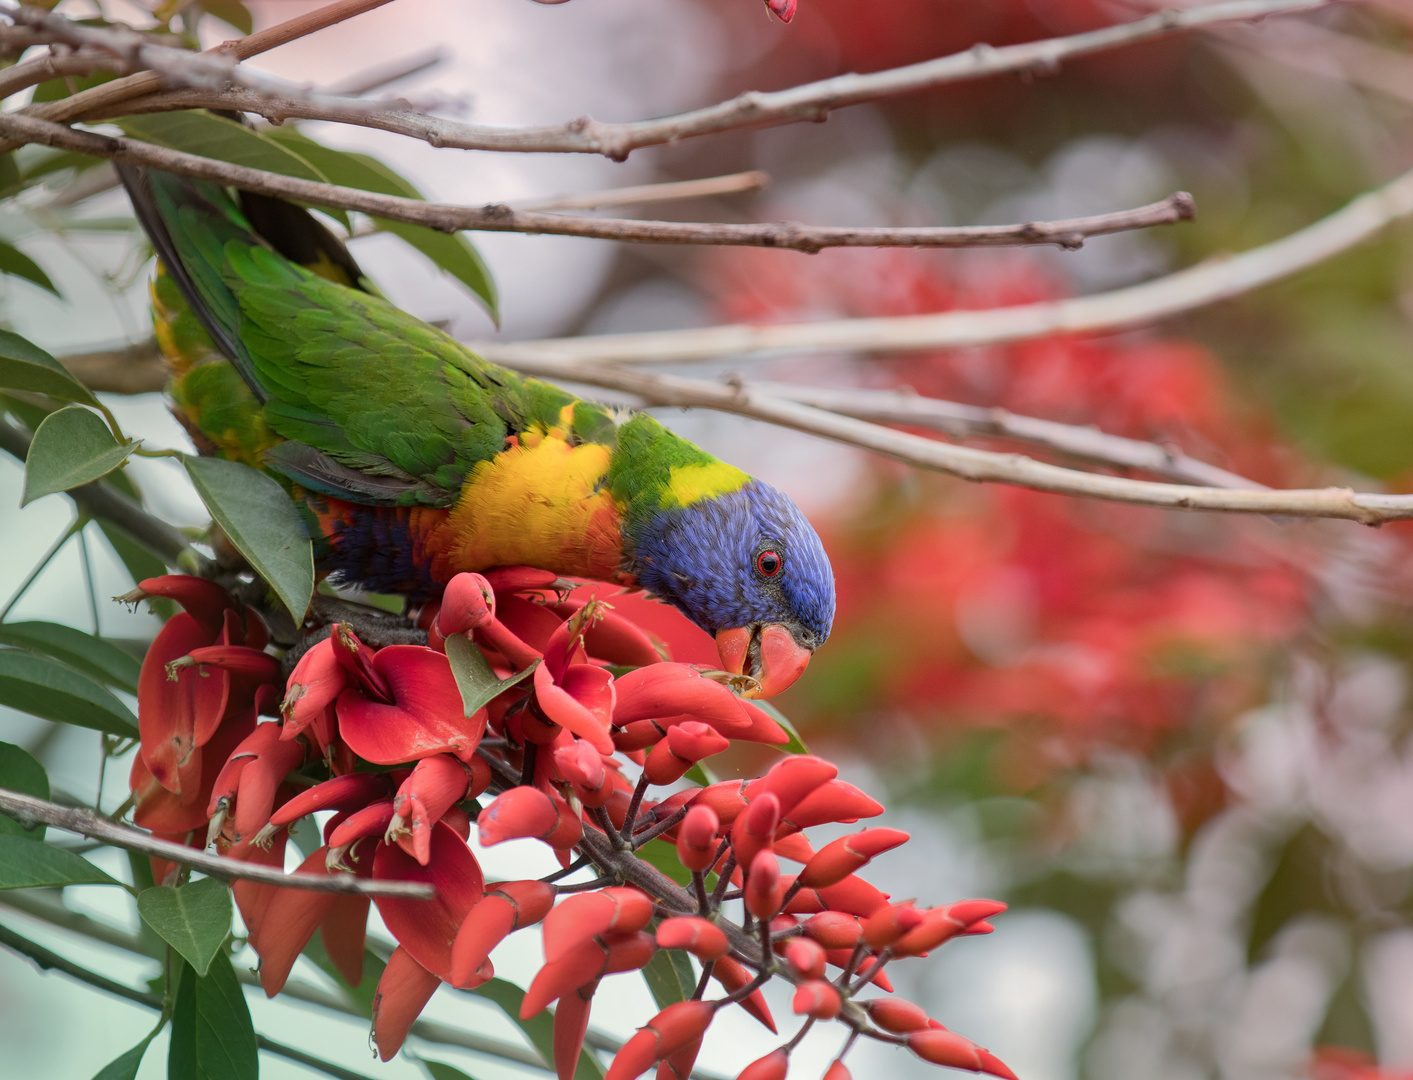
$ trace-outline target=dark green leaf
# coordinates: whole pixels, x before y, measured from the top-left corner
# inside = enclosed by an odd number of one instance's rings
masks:
[[[172,1024],[168,1063],[168,1080],[257,1080],[259,1071],[257,1043],[248,1008],[229,957],[221,953],[213,959],[206,977],[200,979],[189,965],[183,964]]]
[[[310,939],[302,953],[329,976],[363,1015],[370,1015],[378,984],[385,966],[384,961],[371,950],[365,947],[362,979],[356,987],[349,984],[329,957],[323,945],[321,934],[315,934]]]
[[[678,859],[675,846],[666,840],[654,839],[638,850],[637,855],[671,879],[684,887],[691,885],[691,874]]]
[[[50,796],[50,787],[46,772],[41,764],[23,748],[6,742],[0,742],[0,788],[48,800]],[[43,841],[46,827],[41,823],[35,824],[32,831],[26,830],[13,818],[0,814],[0,834],[12,834]]]
[[[687,1000],[695,990],[697,980],[687,956],[681,950],[669,949],[659,949],[642,971],[643,977],[659,1009],[664,1009],[672,1004]]]
[[[59,660],[73,668],[126,691],[136,693],[141,664],[134,656],[108,641],[72,627],[44,621],[0,622],[0,643],[27,649]]]
[[[790,741],[782,748],[784,752],[793,754],[810,753],[792,722],[785,717],[773,704],[764,700],[755,700],[751,703],[764,711],[782,727],[789,734]]]
[[[524,993],[519,987],[502,979],[493,978],[470,992],[486,998],[496,1003],[524,1033],[538,1052],[547,1063],[553,1061],[553,1019],[551,1013],[543,1012],[528,1020],[521,1020],[519,1013]],[[582,1051],[574,1076],[574,1080],[602,1080],[604,1073],[596,1060],[586,1051]]]
[[[183,152],[316,182],[329,182],[328,177],[297,152],[235,121],[208,112],[185,111],[120,117],[112,121],[130,136]]]
[[[226,536],[261,576],[266,580],[299,623],[306,612],[314,588],[313,548],[296,508],[284,490],[271,477],[239,463],[214,458],[187,456],[182,460],[197,492]]]
[[[0,833],[0,890],[39,887],[59,887],[75,884],[122,885],[118,881],[81,856],[19,835]]]
[[[0,242],[0,272],[27,280],[57,296],[62,296],[45,271],[30,257],[11,245]]]
[[[132,578],[134,583],[167,573],[167,567],[162,560],[120,528],[105,522],[99,522],[99,527]],[[161,598],[156,598],[148,603],[165,619],[171,610],[164,610],[159,604],[173,610],[172,602]]]
[[[51,414],[39,425],[27,456],[22,506],[45,495],[66,491],[104,476],[125,462],[139,444],[132,441],[120,445],[100,416],[80,406],[70,406]]]
[[[137,1045],[112,1061],[97,1073],[92,1080],[135,1080],[145,1052],[153,1037],[149,1035]]]
[[[420,200],[424,197],[417,188],[382,162],[371,156],[340,151],[321,145],[290,125],[269,131],[269,137],[294,151],[316,166],[335,183],[362,190]],[[378,227],[397,236],[468,287],[485,306],[493,319],[498,319],[498,301],[494,280],[476,248],[463,234],[447,234],[425,227],[375,218]]]
[[[211,963],[230,931],[232,920],[231,892],[225,883],[214,878],[204,878],[179,887],[160,886],[142,891],[137,898],[138,911],[144,921],[191,964],[198,976],[205,976]]]
[[[8,152],[0,155],[0,197],[7,197],[20,189],[21,185],[21,179],[18,165],[13,152]]]
[[[424,1059],[420,1062],[434,1080],[474,1080],[471,1076],[459,1069],[444,1063]]]
[[[125,737],[137,737],[137,721],[128,707],[105,688],[87,676],[50,658],[8,648],[0,648],[0,704],[52,721],[73,724]]]
[[[504,680],[499,679],[481,652],[463,634],[455,634],[446,640],[446,654],[463,700],[465,715],[471,717],[497,695],[520,682],[532,673],[538,662]]]
[[[201,0],[200,6],[209,14],[221,20],[245,35],[253,33],[253,21],[251,13],[240,0]]]
[[[98,71],[85,75],[78,75],[48,80],[36,86],[32,100],[34,104],[53,102],[70,96],[75,93],[103,84],[117,77],[116,72]]]
[[[0,330],[0,388],[19,390],[44,394],[67,401],[74,401],[97,406],[94,396],[49,354],[18,335],[8,331]]]

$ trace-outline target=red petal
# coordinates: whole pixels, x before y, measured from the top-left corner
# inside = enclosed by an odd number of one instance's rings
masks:
[[[322,944],[331,962],[350,986],[358,986],[363,976],[367,922],[370,905],[369,898],[357,896],[337,896],[325,915],[320,930]]]
[[[600,753],[611,754],[614,750],[607,724],[562,688],[554,683],[550,668],[542,663],[535,671],[534,678],[536,699],[547,717],[575,735],[587,741]]]
[[[219,636],[222,630],[225,610],[235,607],[235,602],[223,587],[207,579],[189,575],[165,575],[140,581],[135,590],[122,599],[132,603],[153,596],[159,596],[174,600],[183,607],[188,614],[204,628],[209,642]]]
[[[498,796],[479,813],[477,820],[479,841],[482,846],[490,846],[507,840],[530,837],[545,839],[553,832],[559,820],[558,809],[550,797],[538,789],[522,785],[509,789]]]
[[[597,982],[562,995],[553,1019],[553,1055],[557,1080],[570,1080],[574,1077],[588,1024],[592,998]]]
[[[544,922],[543,939],[546,961],[554,962],[589,938],[611,931],[629,933],[642,929],[653,918],[654,902],[644,893],[629,887],[610,887],[593,892],[572,895],[548,914]]]
[[[374,880],[399,880],[428,882],[436,888],[436,898],[427,901],[381,897],[377,899],[378,909],[390,931],[422,966],[444,979],[450,979],[452,947],[460,927],[467,914],[480,899],[484,890],[484,877],[478,863],[465,843],[446,824],[438,823],[432,834],[430,862],[425,867],[395,845],[379,844],[374,861],[373,874]]]
[[[168,620],[149,647],[141,668],[138,691],[141,752],[154,778],[170,791],[184,795],[178,773],[196,747],[211,738],[224,713],[230,677],[226,672],[209,673],[204,677],[194,668],[180,669],[176,680],[169,680],[165,665],[212,641],[210,636],[191,614],[179,613]]]
[[[311,938],[336,898],[335,894],[299,889],[274,888],[274,894],[265,907],[257,928],[251,928],[250,942],[260,956],[260,979],[267,996],[274,997],[282,989],[296,959]],[[326,848],[321,847],[307,857],[298,869],[299,873],[325,876],[329,874],[325,864]]]
[[[789,1067],[789,1054],[783,1049],[778,1049],[751,1063],[738,1075],[737,1080],[785,1080]]]
[[[389,1061],[402,1046],[411,1028],[440,983],[438,977],[420,966],[406,949],[398,947],[389,959],[378,985],[372,1008],[373,1034],[381,1060]]]
[[[337,707],[340,735],[352,750],[365,760],[379,764],[395,764],[447,751],[469,761],[484,732],[487,717],[484,708],[469,720],[464,717],[463,703],[446,657],[423,647],[394,645],[379,650],[373,662],[375,670],[385,679],[396,704],[390,705],[368,699],[359,689],[347,688],[338,698]]]
[[[284,738],[292,739],[320,716],[345,688],[348,678],[345,668],[338,660],[332,638],[327,638],[312,646],[301,656],[288,680],[286,692],[281,705],[281,713],[285,722]]]
[[[731,691],[721,684],[705,678],[696,669],[684,664],[661,663],[628,672],[616,680],[617,700],[614,713],[614,725],[623,726],[634,721],[688,713],[729,737],[750,730],[751,723],[740,702]]]

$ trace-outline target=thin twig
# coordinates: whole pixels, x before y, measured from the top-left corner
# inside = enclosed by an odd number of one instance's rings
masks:
[[[632,242],[769,247],[812,253],[827,247],[892,246],[960,247],[1049,244],[1078,248],[1086,237],[1190,220],[1192,199],[1181,191],[1158,203],[1116,213],[1052,222],[1035,222],[1005,226],[930,227],[853,227],[813,226],[787,222],[742,224],[730,223],[647,221],[517,211],[500,204],[478,207],[439,204],[285,176],[170,149],[128,138],[103,136],[19,114],[0,115],[0,131],[21,142],[32,142],[127,163],[142,165],[288,199],[344,209],[450,232],[465,230],[561,235]]]
[[[716,196],[757,190],[769,184],[769,174],[759,169],[708,178],[625,187],[595,192],[507,201],[507,205],[518,211],[555,211],[595,209],[606,206],[622,206]]]
[[[34,961],[41,970],[55,970],[110,994],[160,1010],[162,1006],[162,999],[157,995],[132,988],[75,964],[56,953],[14,932],[7,927],[0,925],[0,944]]]
[[[350,874],[319,875],[309,874],[287,874],[275,868],[209,854],[113,822],[90,810],[66,807],[56,803],[0,788],[0,810],[25,823],[39,822],[102,841],[113,846],[159,857],[222,879],[240,879],[282,887],[369,897],[395,897],[413,899],[430,899],[435,895],[432,886],[416,882],[369,881]]]
[[[1392,223],[1413,214],[1413,170],[1361,195],[1336,212],[1280,239],[1235,255],[1215,256],[1189,268],[1137,285],[1091,296],[990,309],[953,311],[931,314],[762,325],[737,324],[687,330],[540,340],[516,343],[472,342],[471,347],[488,359],[513,366],[518,359],[547,355],[588,360],[653,364],[784,353],[890,353],[1008,343],[1057,335],[1108,331],[1150,323],[1246,293],[1310,268],[1367,240]]]
[[[283,1057],[340,1080],[371,1080],[368,1076],[329,1062],[324,1059],[271,1039],[257,1032],[256,1036],[258,1049]]]
[[[1017,454],[1005,454],[941,442],[740,388],[602,364],[541,356],[534,360],[517,360],[511,365],[532,375],[576,381],[635,394],[654,404],[684,407],[703,407],[755,418],[875,452],[908,464],[975,482],[1000,482],[1062,494],[1160,508],[1347,519],[1370,525],[1413,518],[1413,496],[1355,492],[1344,488],[1304,489],[1232,489],[1146,481],[1079,471],[1045,463]]]
[[[775,92],[747,91],[725,102],[678,114],[627,123],[604,123],[585,116],[553,126],[514,128],[464,123],[426,114],[402,102],[371,102],[321,95],[316,105],[301,94],[282,97],[241,90],[181,90],[155,96],[141,104],[147,108],[220,108],[261,114],[273,122],[308,119],[350,123],[398,133],[442,147],[515,152],[593,153],[624,161],[634,149],[732,130],[822,120],[834,109],[1005,73],[1046,74],[1056,71],[1064,61],[1206,26],[1301,12],[1324,6],[1330,0],[1231,0],[1221,3],[1159,12],[1134,21],[1070,36],[996,48],[983,44],[959,53],[913,65],[862,75],[851,73]],[[100,116],[84,107],[65,118]]]

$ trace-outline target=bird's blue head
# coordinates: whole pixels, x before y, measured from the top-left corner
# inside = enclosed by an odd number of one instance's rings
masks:
[[[675,503],[670,499],[636,527],[629,556],[631,570],[644,588],[682,611],[716,639],[724,669],[759,680],[758,697],[771,697],[793,683],[829,635],[836,606],[833,571],[816,532],[795,504],[775,487],[730,470],[745,481],[733,490],[701,491]]]

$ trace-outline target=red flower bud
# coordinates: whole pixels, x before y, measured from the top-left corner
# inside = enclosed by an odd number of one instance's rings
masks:
[[[589,1020],[592,998],[598,982],[594,982],[561,995],[553,1020],[553,1057],[557,1080],[572,1080],[576,1072]]]
[[[823,977],[826,960],[824,949],[816,942],[807,938],[798,937],[787,940],[783,950],[784,957],[797,974],[804,978],[819,979]]]
[[[513,566],[511,567],[500,567],[486,571],[483,577],[496,592],[504,593],[553,591],[562,586],[572,588],[572,583],[565,584],[554,572],[526,566]]]
[[[347,672],[336,656],[332,638],[326,638],[307,649],[300,658],[288,680],[286,693],[280,707],[284,723],[283,738],[292,739],[323,713],[324,709],[334,701],[347,685]]]
[[[954,937],[968,932],[985,921],[988,917],[1006,909],[1006,904],[988,900],[971,900],[932,909],[925,913],[925,918],[917,925],[909,929],[893,946],[894,954],[901,956],[911,956],[926,953]]]
[[[751,867],[758,852],[771,850],[774,835],[779,822],[780,802],[773,793],[766,792],[758,795],[734,823],[731,833],[732,844],[739,867]]]
[[[640,930],[651,920],[654,909],[653,901],[641,891],[628,887],[609,887],[597,891],[572,895],[548,914],[544,921],[543,938],[545,957],[548,962],[554,962],[585,941],[597,935],[610,932],[631,933]]]
[[[470,770],[461,761],[449,754],[435,754],[418,761],[411,774],[401,785],[394,799],[395,816],[384,835],[388,843],[395,842],[425,866],[430,855],[430,837],[432,828],[455,804],[466,797],[470,783]]]
[[[656,1062],[667,1057],[680,1048],[702,1037],[715,1012],[714,1006],[704,1001],[686,1001],[670,1005],[659,1013],[634,1035],[617,1054],[606,1073],[605,1080],[632,1080]]]
[[[747,968],[728,955],[718,959],[713,966],[712,977],[717,980],[729,994],[750,984],[753,977]],[[778,1032],[761,990],[757,989],[739,1003],[743,1008],[765,1026],[773,1034]]]
[[[236,608],[235,601],[225,589],[211,580],[192,575],[163,575],[138,582],[136,588],[118,599],[130,605],[155,596],[175,600],[200,625],[210,639],[221,635],[224,624],[225,611]]]
[[[607,604],[598,603],[594,617],[585,626],[583,632],[584,648],[590,656],[617,665],[637,667],[659,663],[664,659],[646,633],[636,624],[614,613]],[[563,618],[570,618],[592,601],[571,599],[554,606],[554,611]]]
[[[745,783],[736,779],[716,783],[700,790],[691,802],[692,806],[707,806],[717,814],[719,821],[719,828],[729,828],[749,804],[742,793]]]
[[[508,840],[529,837],[546,839],[554,832],[559,822],[559,812],[551,797],[536,788],[522,785],[504,791],[479,813],[477,820],[479,841],[482,846],[489,846]]]
[[[592,745],[581,740],[574,740],[570,745],[556,747],[553,754],[554,763],[561,777],[571,784],[583,805],[592,808],[604,805],[615,790],[602,756]]]
[[[665,740],[657,744],[647,758],[645,770],[649,781],[654,784],[663,785],[675,782],[697,761],[721,752],[729,747],[731,741],[717,733],[707,725],[697,721],[686,721],[668,728]]]
[[[744,891],[744,902],[748,910],[758,919],[768,920],[774,917],[780,909],[786,886],[781,879],[778,861],[772,852],[763,849],[757,853],[752,860]]]
[[[742,700],[741,704],[751,723],[750,731],[734,734],[733,738],[742,741],[763,743],[770,745],[783,746],[789,743],[790,735],[772,718],[763,709],[749,701]]]
[[[192,649],[187,655],[168,662],[166,666],[169,680],[175,681],[181,669],[193,666],[200,668],[211,667],[225,671],[252,682],[261,683],[280,681],[281,668],[279,659],[261,650],[239,645],[212,645]]]
[[[365,806],[371,801],[389,796],[392,790],[387,773],[349,773],[323,782],[301,792],[285,803],[272,814],[267,830],[271,830],[291,824],[307,814],[325,810],[346,811]]]
[[[520,1015],[522,1019],[529,1019],[543,1011],[551,1002],[576,989],[614,973],[639,969],[649,962],[656,950],[656,942],[650,934],[636,932],[626,936],[596,937],[573,947],[558,959],[544,964],[535,975],[522,1001]]]
[[[706,871],[713,863],[719,843],[718,832],[720,826],[717,814],[710,807],[703,805],[693,805],[678,828],[677,847],[678,858],[686,869],[696,872]]]
[[[701,1045],[701,1040],[697,1039],[674,1051],[659,1063],[655,1080],[689,1080]]]
[[[804,864],[808,863],[816,854],[806,838],[801,833],[792,833],[782,836],[780,834],[782,830],[778,828],[772,846],[777,856]]]
[[[883,1030],[897,1034],[904,1034],[929,1029],[928,1016],[919,1006],[903,999],[890,997],[871,1000],[859,1003],[867,1010],[871,1020]]]
[[[676,916],[664,920],[657,929],[656,938],[659,948],[685,949],[704,962],[716,960],[730,952],[730,944],[724,932],[715,924],[703,918],[695,916]]]
[[[786,1050],[779,1048],[751,1063],[738,1075],[737,1080],[783,1080],[787,1075],[789,1067],[789,1056]]]
[[[919,1057],[934,1064],[988,1073],[1006,1080],[1016,1080],[1015,1074],[1003,1063],[988,1051],[950,1031],[936,1029],[915,1032],[905,1036],[907,1046]]]
[[[393,801],[389,798],[371,804],[349,814],[327,835],[327,842],[331,852],[335,849],[345,848],[362,838],[383,835],[394,816]]]
[[[688,714],[728,737],[749,731],[752,725],[739,700],[726,686],[703,677],[699,671],[689,665],[663,662],[639,668],[623,675],[616,681],[617,697],[613,714],[614,726],[623,727],[635,721]]]
[[[891,945],[925,921],[927,914],[917,908],[909,901],[904,903],[884,906],[869,917],[863,925],[863,938],[870,948],[879,950]]]
[[[302,744],[281,741],[279,724],[270,722],[261,724],[237,747],[216,779],[207,809],[208,815],[216,819],[212,822],[212,836],[222,828],[219,812],[226,811],[233,801],[235,806],[234,822],[237,838],[256,835],[269,822],[278,788],[290,771],[304,762],[305,748]]]
[[[803,923],[803,930],[806,936],[822,945],[825,949],[852,949],[862,936],[862,924],[855,916],[835,911],[827,911],[810,918]]]
[[[460,927],[452,947],[452,984],[459,986],[466,985],[474,976],[496,945],[512,932],[540,922],[551,909],[556,895],[554,885],[533,879],[501,883],[487,890],[483,898],[473,906]]]
[[[496,614],[496,598],[490,582],[483,575],[472,573],[458,573],[452,577],[445,590],[437,618],[438,629],[445,638],[458,633],[470,635],[494,619]]]
[[[381,1060],[388,1061],[397,1053],[424,1007],[442,981],[417,963],[405,949],[399,946],[392,954],[379,981],[372,1007],[373,1036]]]
[[[815,890],[823,902],[825,910],[841,911],[867,917],[888,903],[888,896],[863,879],[850,875],[838,883]]]
[[[804,886],[818,888],[835,884],[868,863],[873,858],[906,842],[910,838],[906,832],[887,828],[863,829],[854,835],[840,838],[827,845],[807,863],[799,877]]]
[[[801,754],[786,757],[770,768],[764,776],[747,784],[744,797],[753,802],[762,794],[768,792],[775,795],[779,803],[781,818],[788,818],[791,811],[807,797],[835,778],[838,772],[837,765],[813,755]]]
[[[806,795],[783,818],[798,831],[825,823],[851,823],[866,817],[873,817],[883,813],[884,807],[851,784],[835,779],[824,786]]]
[[[831,1020],[837,1016],[842,1006],[842,1000],[838,990],[830,983],[819,978],[799,983],[791,1005],[795,1014],[808,1016],[817,1020]]]
[[[822,1078],[822,1080],[852,1080],[851,1074],[846,1065],[841,1060],[835,1060],[830,1066]]]

